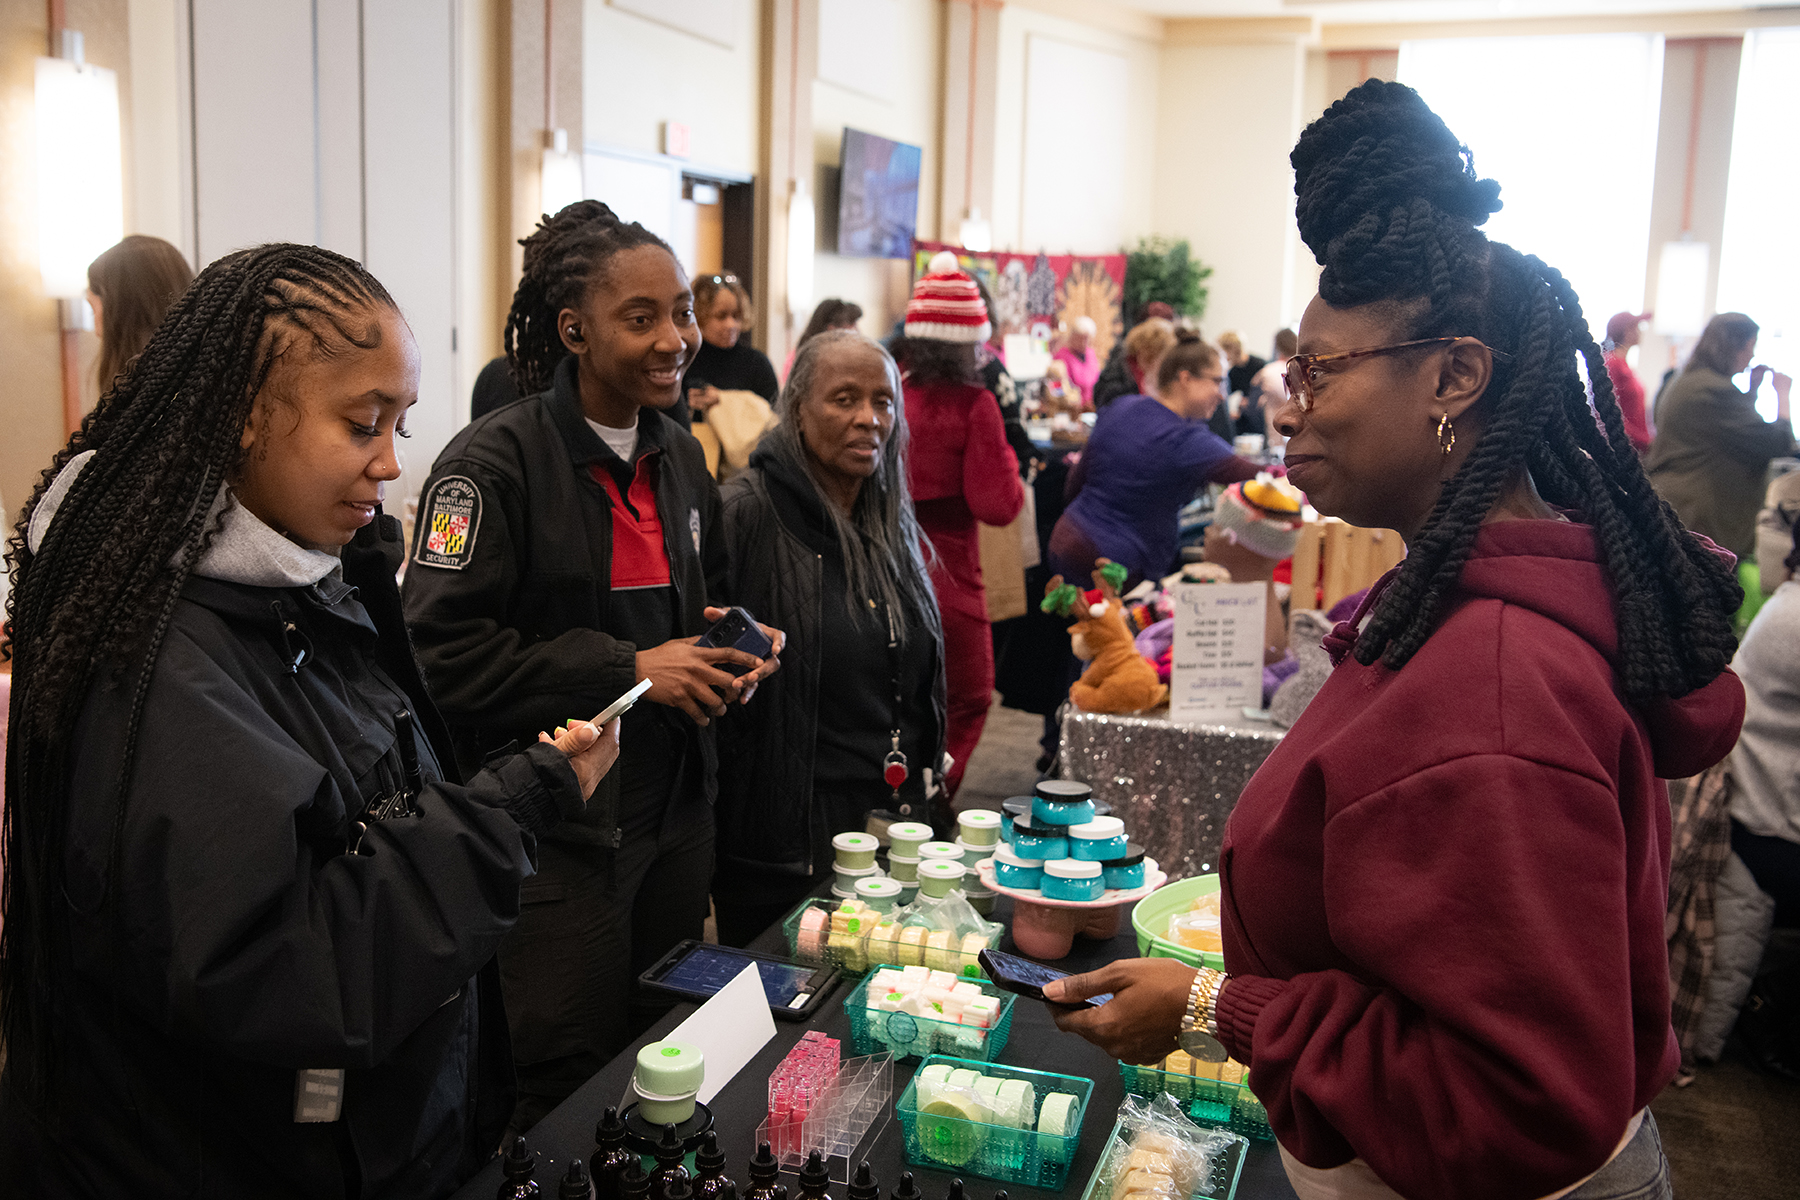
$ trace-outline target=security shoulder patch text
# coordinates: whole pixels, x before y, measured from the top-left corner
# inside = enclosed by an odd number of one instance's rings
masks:
[[[451,475],[439,479],[429,488],[420,505],[418,519],[420,525],[414,561],[423,565],[461,570],[471,561],[479,528],[482,504],[481,494],[474,481],[465,476]]]

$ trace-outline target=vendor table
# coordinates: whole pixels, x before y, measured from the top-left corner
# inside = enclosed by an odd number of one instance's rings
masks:
[[[1062,721],[1061,778],[1086,781],[1125,823],[1133,838],[1174,880],[1217,871],[1225,823],[1246,783],[1284,735],[1281,728],[1234,714],[1222,714],[1206,723],[1174,724],[1165,709],[1146,715],[1109,715],[1084,712],[1067,704]]]
[[[1021,999],[1016,1004],[1010,1037],[999,1060],[1005,1064],[1089,1077],[1095,1086],[1076,1158],[1061,1194],[974,1177],[964,1179],[971,1200],[984,1200],[1004,1187],[1013,1200],[1045,1200],[1056,1195],[1079,1198],[1096,1166],[1124,1093],[1117,1062],[1083,1039],[1057,1031],[1045,1005]],[[843,1057],[852,1057],[849,1023],[842,1004],[849,989],[841,982],[809,1024],[777,1020],[775,1037],[710,1103],[727,1161],[726,1173],[744,1188],[756,1130],[767,1114],[766,1080],[806,1030],[813,1027],[844,1042]],[[529,1143],[539,1156],[538,1184],[546,1196],[553,1195],[571,1157],[587,1158],[593,1152],[595,1127],[606,1107],[617,1103],[629,1084],[638,1049],[672,1031],[697,1006],[682,1003],[527,1133]],[[897,1185],[901,1171],[912,1170],[926,1200],[942,1200],[954,1175],[905,1163],[902,1134],[890,1103],[889,1122],[860,1155],[871,1163],[884,1197]],[[1284,1200],[1294,1197],[1273,1142],[1251,1141],[1237,1194],[1240,1200]],[[1107,941],[1078,940],[1073,953],[1055,965],[1076,972],[1093,969],[1115,959],[1138,955],[1128,921],[1124,933]],[[456,1200],[493,1200],[502,1180],[497,1159],[454,1195]],[[762,952],[788,953],[778,925],[765,932],[751,947]],[[918,1064],[915,1060],[894,1067],[894,1099],[898,1098]],[[1010,901],[1002,900],[995,919],[1010,919]],[[785,1174],[782,1181],[797,1194],[795,1177]],[[833,1197],[843,1195],[842,1185],[833,1184]]]

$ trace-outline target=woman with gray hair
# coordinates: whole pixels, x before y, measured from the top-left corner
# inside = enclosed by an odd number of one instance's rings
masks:
[[[721,489],[730,599],[790,635],[782,672],[763,683],[760,699],[720,723],[717,861],[713,883],[720,941],[743,946],[832,873],[834,833],[863,829],[871,809],[886,808],[924,820],[928,786],[942,776],[946,699],[941,626],[905,472],[907,429],[899,370],[880,345],[851,329],[818,334],[800,348],[777,407],[779,422],[752,454],[749,467]]]

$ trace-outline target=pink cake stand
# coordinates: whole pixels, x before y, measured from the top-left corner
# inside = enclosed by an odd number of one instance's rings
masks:
[[[1153,859],[1145,858],[1145,885],[1129,890],[1110,889],[1092,901],[1069,901],[1045,898],[1040,891],[1010,888],[996,882],[992,858],[980,860],[976,865],[983,886],[1015,899],[1011,931],[1015,946],[1029,957],[1053,961],[1070,954],[1076,934],[1102,939],[1116,936],[1124,910],[1164,884],[1168,878]]]

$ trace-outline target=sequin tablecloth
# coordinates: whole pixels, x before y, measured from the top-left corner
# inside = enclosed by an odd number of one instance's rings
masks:
[[[1245,784],[1284,734],[1279,727],[1223,715],[1218,723],[1176,726],[1163,715],[1113,716],[1081,712],[1065,705],[1062,727],[1061,777],[1085,781],[1124,820],[1131,840],[1143,845],[1173,879],[1216,871],[1225,823]]]

